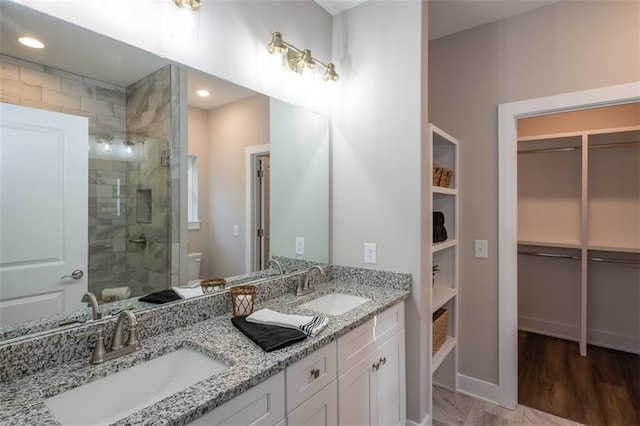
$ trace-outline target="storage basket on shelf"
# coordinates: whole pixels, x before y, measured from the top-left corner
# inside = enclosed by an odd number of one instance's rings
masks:
[[[442,171],[442,167],[434,163],[433,164],[433,169],[432,182],[433,186],[438,186],[441,176]]]
[[[447,337],[448,323],[448,312],[446,308],[441,308],[433,313],[432,346],[432,355],[434,355],[442,346],[446,341]]]
[[[441,173],[439,181],[438,186],[446,188],[449,188],[454,171],[450,169],[443,167],[441,167]]]
[[[245,317],[253,313],[255,299],[257,290],[256,286],[248,285],[241,285],[230,288],[230,292],[233,317]]]

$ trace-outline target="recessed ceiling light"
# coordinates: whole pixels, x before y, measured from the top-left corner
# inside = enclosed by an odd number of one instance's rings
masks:
[[[34,38],[30,37],[21,37],[17,40],[24,45],[32,48],[41,49],[45,47],[45,45],[40,41]]]
[[[201,89],[196,91],[197,94],[202,97],[206,97],[210,95],[210,93],[209,91],[204,89]]]

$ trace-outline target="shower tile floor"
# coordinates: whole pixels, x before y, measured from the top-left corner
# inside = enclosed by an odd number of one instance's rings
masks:
[[[578,423],[531,408],[520,405],[513,411],[500,407],[495,404],[479,400],[435,386],[433,386],[433,413],[432,426],[495,426],[581,426]]]

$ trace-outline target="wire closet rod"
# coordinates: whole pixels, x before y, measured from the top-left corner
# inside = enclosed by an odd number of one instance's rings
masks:
[[[533,256],[545,257],[556,258],[569,259],[580,260],[582,256],[567,255],[563,254],[551,253],[538,252],[518,251],[518,254]],[[616,259],[597,257],[588,257],[587,260],[591,261],[612,263],[625,264],[640,265],[640,261],[636,260],[620,259]]]
[[[582,147],[560,147],[558,148],[546,148],[534,149],[518,151],[518,154],[547,153],[545,152],[567,152],[571,151],[580,150]],[[599,144],[589,145],[589,149],[595,149],[616,147],[629,146],[640,145],[640,141],[635,141],[633,142],[626,142],[606,144]]]

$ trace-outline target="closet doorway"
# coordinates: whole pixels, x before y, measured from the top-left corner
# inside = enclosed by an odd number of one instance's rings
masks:
[[[517,126],[518,287],[518,403],[586,424],[640,424],[640,302],[640,143],[640,102],[518,119]]]
[[[517,274],[518,270],[517,213],[517,119],[552,114],[563,111],[570,111],[640,102],[640,82],[624,84],[502,104],[498,107],[499,141],[499,210],[498,219],[499,223],[498,266],[499,338],[498,342],[499,358],[499,383],[494,389],[488,388],[487,392],[493,392],[496,401],[506,408],[515,409],[518,401],[518,301]]]

